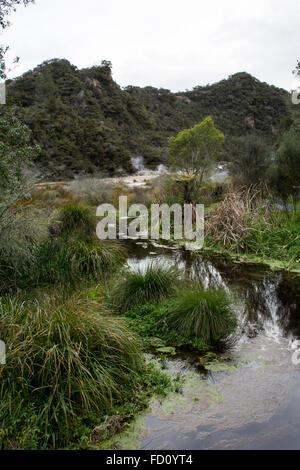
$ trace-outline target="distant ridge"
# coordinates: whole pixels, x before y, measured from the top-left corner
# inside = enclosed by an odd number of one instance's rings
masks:
[[[133,171],[129,157],[143,155],[147,166],[154,167],[166,161],[167,138],[181,130],[190,127],[210,114],[214,118],[216,126],[220,128],[229,139],[233,136],[256,132],[271,140],[275,137],[281,118],[288,114],[286,91],[259,81],[246,72],[234,74],[227,79],[211,85],[195,87],[192,91],[173,93],[168,90],[149,87],[141,88],[134,86],[129,86],[123,89],[112,79],[110,62],[103,62],[100,66],[79,70],[65,59],[53,59],[44,63],[16,79],[7,81],[8,101],[20,117],[32,130],[35,142],[39,143],[42,149],[38,162],[43,172],[49,176],[59,178],[71,178],[79,174],[91,174],[100,172],[107,174]]]

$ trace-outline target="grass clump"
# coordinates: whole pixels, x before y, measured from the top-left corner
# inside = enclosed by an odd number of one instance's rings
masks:
[[[38,261],[35,266],[32,272],[32,279],[31,283],[37,285],[51,285],[59,283],[74,285],[88,281],[94,281],[103,277],[108,274],[110,275],[123,265],[125,261],[125,253],[121,244],[117,242],[103,241],[94,241],[89,243],[83,240],[64,238],[46,240],[40,248]]]
[[[172,297],[159,304],[150,303],[133,307],[124,314],[127,319],[130,328],[141,336],[145,349],[159,353],[170,350],[196,350],[202,353],[215,349],[222,349],[231,346],[234,332],[237,326],[237,319],[232,307],[231,299],[224,290],[211,289],[205,290],[196,286],[185,285],[182,290]]]
[[[226,341],[236,328],[237,324],[236,318],[231,306],[231,300],[224,290],[211,289],[205,290],[195,286],[193,287],[184,289],[173,301],[168,304],[163,315],[163,319],[167,326],[179,334],[190,338],[194,337],[200,339],[210,346],[214,346],[223,341]]]
[[[175,293],[180,281],[180,272],[177,268],[161,266],[153,263],[148,266],[144,272],[140,269],[133,271],[128,271],[118,280],[113,289],[110,297],[113,304],[119,311],[124,312],[135,306],[150,303],[158,303]]]
[[[0,441],[6,447],[15,447],[14,434],[18,435],[19,445],[34,445],[27,440],[34,438],[37,446],[51,446],[55,447],[67,444],[78,430],[78,425],[92,424],[95,416],[100,420],[103,415],[111,412],[114,401],[121,402],[136,385],[138,381],[138,374],[142,374],[143,364],[138,340],[121,318],[113,316],[101,306],[83,296],[76,295],[66,300],[62,299],[28,302],[24,302],[14,299],[8,299],[0,303],[0,335],[7,345],[7,365],[0,367]],[[30,432],[30,423],[36,431],[35,436]]]
[[[63,206],[60,211],[57,219],[52,227],[50,227],[50,231],[59,236],[67,236],[78,237],[89,240],[95,238],[96,234],[96,230],[97,220],[90,207],[84,205],[75,201],[71,201]]]

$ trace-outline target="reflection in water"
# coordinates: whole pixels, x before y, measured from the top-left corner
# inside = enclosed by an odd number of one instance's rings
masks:
[[[234,263],[222,256],[202,255],[181,249],[172,250],[154,242],[154,246],[145,242],[138,244],[128,241],[129,256],[128,263],[134,269],[139,268],[143,270],[150,264],[154,262],[160,262],[168,266],[177,265],[184,270],[186,275],[195,280],[205,288],[214,287],[220,287],[234,294],[240,299],[239,312],[243,323],[248,326],[263,327],[266,335],[275,340],[282,336],[287,338],[300,337],[300,276],[281,272],[271,272],[264,266]]]
[[[232,354],[233,361],[242,365],[234,372],[212,372],[212,380],[208,380],[193,371],[191,378],[185,385],[182,396],[174,395],[172,403],[154,403],[145,418],[142,431],[137,434],[142,449],[295,449],[300,448],[300,369],[292,364],[290,347],[292,338],[300,338],[300,276],[281,272],[271,272],[263,266],[234,263],[222,256],[197,254],[178,249],[164,247],[156,243],[144,243],[139,245],[128,241],[129,258],[127,263],[134,269],[145,269],[148,264],[155,262],[162,262],[170,266],[177,264],[189,276],[205,287],[222,287],[232,294],[236,302],[236,307],[246,335],[242,337]],[[174,361],[173,367],[182,373],[182,368]]]

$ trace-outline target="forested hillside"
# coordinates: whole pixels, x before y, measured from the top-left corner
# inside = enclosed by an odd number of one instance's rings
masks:
[[[186,128],[190,127],[209,115],[214,118],[216,126],[224,132],[226,137],[241,135],[255,132],[263,135],[271,140],[276,134],[280,121],[288,112],[286,105],[287,92],[259,81],[247,73],[238,73],[216,84],[196,87],[191,91],[173,93],[168,90],[149,87],[142,88],[130,86],[123,89],[112,79],[111,63],[104,61],[100,66],[79,70],[66,60],[55,59],[43,63],[35,69],[14,80],[8,80],[7,85],[9,106],[12,106],[23,122],[31,128],[34,141],[42,147],[38,162],[46,177],[71,178],[76,174],[101,172],[107,174],[131,171],[130,156],[143,155],[147,164],[153,168],[166,159],[167,138]]]

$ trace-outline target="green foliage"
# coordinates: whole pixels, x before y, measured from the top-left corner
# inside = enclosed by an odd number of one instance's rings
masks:
[[[44,230],[43,224],[36,224],[37,211],[27,204],[25,198],[29,197],[33,182],[32,178],[24,175],[38,154],[38,147],[30,145],[30,130],[19,122],[11,113],[6,113],[2,110],[0,114],[0,277],[6,284],[10,284],[10,280],[18,274],[33,258],[37,244]]]
[[[229,157],[229,170],[232,176],[241,184],[248,186],[261,182],[265,182],[267,179],[267,174],[272,162],[272,155],[270,147],[264,139],[256,135],[250,135],[233,139],[232,138]]]
[[[37,438],[40,444],[57,446],[66,444],[72,437],[77,419],[88,423],[94,413],[100,417],[111,411],[114,400],[121,402],[126,391],[135,387],[137,383],[137,374],[142,371],[143,364],[137,339],[127,328],[122,319],[114,317],[100,305],[89,300],[83,295],[64,300],[60,298],[39,302],[22,302],[15,299],[7,299],[0,304],[0,327],[1,337],[7,345],[7,364],[0,368],[1,385],[0,394],[0,413],[1,419],[0,440],[5,441],[8,437],[12,438],[10,424],[12,420],[17,424],[19,415],[22,417],[22,408],[30,407],[32,411],[30,415],[39,431]],[[29,425],[28,421],[25,425],[27,433]],[[24,424],[19,422],[21,429]],[[16,403],[16,408],[11,406]]]
[[[28,127],[22,124],[10,113],[5,113],[2,111],[0,115],[0,179],[1,201],[13,197],[12,201],[17,201],[16,197],[20,198],[20,191],[24,185],[24,171],[28,169],[38,154],[38,147],[30,146],[30,139],[31,133]]]
[[[173,355],[177,349],[181,349],[196,350],[200,352],[205,352],[209,350],[209,347],[202,338],[198,338],[193,335],[189,335],[184,332],[179,332],[174,329],[172,325],[170,326],[165,322],[164,317],[166,311],[169,307],[169,300],[165,304],[147,304],[138,306],[131,309],[124,314],[132,331],[136,332],[142,339],[146,350],[150,350],[156,353]]]
[[[236,317],[232,309],[231,301],[226,292],[222,290],[216,290],[214,289],[204,290],[196,286],[195,287],[184,289],[176,299],[168,305],[164,314],[164,320],[169,328],[175,330],[178,334],[189,337],[195,337],[202,340],[209,345],[215,345],[228,339],[229,335],[233,333],[237,325]]]
[[[193,127],[193,128],[182,131],[175,137],[169,138],[169,152],[171,167],[177,171],[182,171],[188,175],[199,175],[203,178],[204,173],[217,159],[220,155],[221,150],[224,140],[224,136],[219,130],[215,128],[214,123],[211,117],[207,117],[201,122]]]
[[[65,60],[53,59],[42,64],[34,70],[27,73],[15,80],[7,82],[8,97],[17,113],[32,130],[35,141],[43,148],[38,163],[47,178],[71,178],[76,174],[88,174],[100,172],[110,174],[122,171],[131,171],[130,155],[143,155],[148,166],[155,167],[160,163],[167,161],[167,146],[168,138],[183,130],[193,126],[206,116],[212,116],[218,128],[227,136],[259,132],[273,140],[273,132],[283,117],[287,115],[286,92],[260,82],[246,73],[234,75],[227,80],[205,87],[197,87],[189,92],[175,94],[165,89],[129,87],[123,90],[112,80],[110,64],[105,63],[89,69],[79,70]]]
[[[24,286],[34,285],[32,286],[62,284],[74,286],[78,284],[103,279],[107,274],[112,275],[125,262],[124,251],[120,244],[112,242],[101,241],[87,242],[83,240],[64,238],[60,238],[47,240],[40,245],[38,253],[37,259],[23,282]]]
[[[48,229],[48,234],[45,224],[41,233],[42,220],[38,218],[34,220],[24,218],[20,220],[16,219],[8,240],[2,239],[3,248],[0,255],[0,279],[3,283],[0,287],[0,291],[6,291],[10,288],[20,287],[25,289],[33,287],[62,284],[73,288],[79,284],[84,284],[98,280],[113,274],[124,264],[126,259],[124,249],[121,244],[116,241],[100,241],[95,236],[96,220],[89,207],[73,202],[64,205]],[[13,246],[11,240],[15,240]]]
[[[252,188],[245,190],[232,190],[228,192],[223,200],[208,217],[206,225],[206,236],[205,243],[207,247],[212,247],[232,253],[239,253],[252,255],[264,261],[278,260],[293,265],[299,263],[300,257],[300,238],[299,234],[300,220],[300,213],[298,207],[293,208],[292,198],[289,202],[290,210],[286,211],[277,208],[278,201],[271,198],[270,194],[266,194],[259,189]]]
[[[96,230],[97,220],[90,207],[81,204],[73,201],[63,206],[55,223],[50,229],[51,231],[60,236],[66,236],[79,237],[84,240],[92,240],[96,234]]]
[[[151,302],[158,302],[172,295],[175,291],[179,284],[180,273],[175,267],[169,268],[156,264],[152,264],[147,267],[145,271],[140,270],[134,271],[129,271],[125,272],[123,277],[117,281],[111,292],[111,303],[121,312],[128,310],[137,305],[142,305]]]
[[[273,213],[274,219],[272,224],[267,226],[262,224],[257,225],[250,233],[241,239],[241,244],[243,244],[245,252],[264,258],[275,259],[293,264],[299,264],[300,260],[300,238],[299,234],[300,220],[300,210],[294,211],[290,214],[283,213],[278,211]]]
[[[282,137],[279,148],[276,154],[275,163],[275,167],[272,179],[272,185],[276,192],[286,201],[290,195],[293,197],[295,202],[299,200],[300,190],[300,121],[295,121],[288,131]]]

